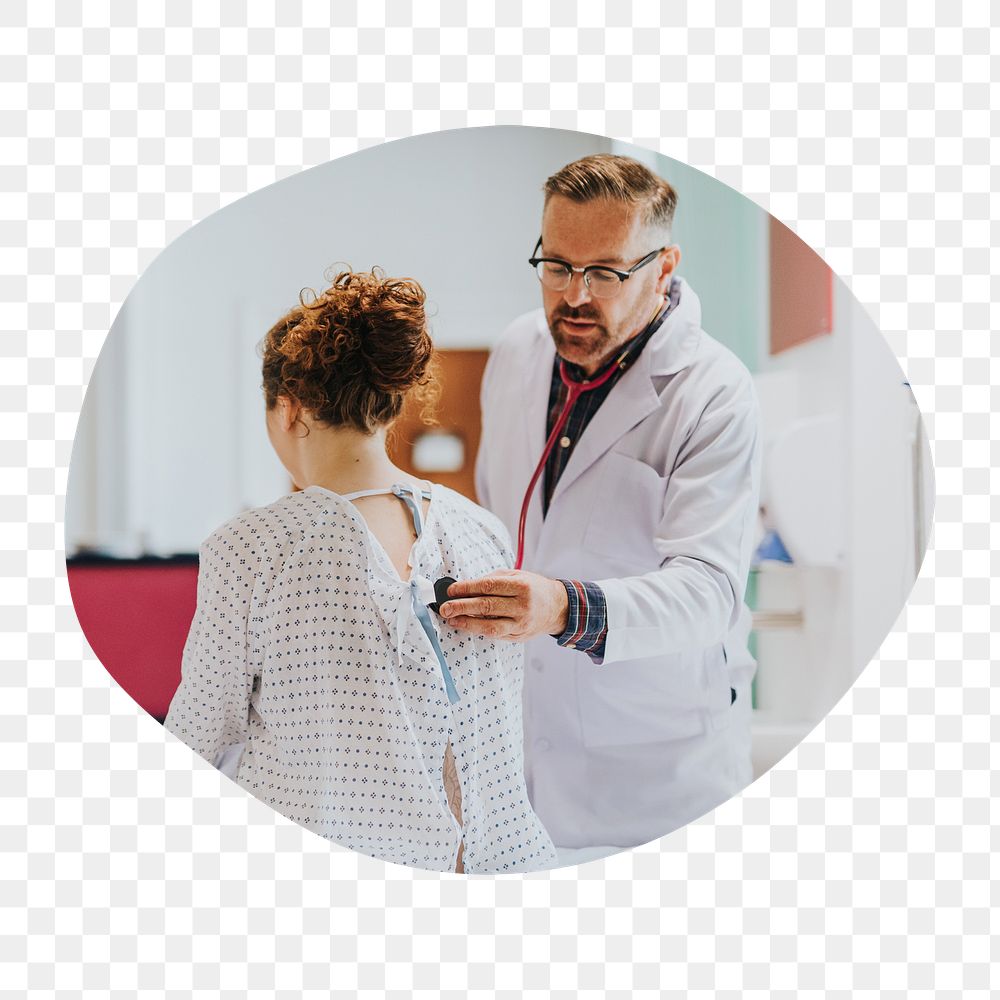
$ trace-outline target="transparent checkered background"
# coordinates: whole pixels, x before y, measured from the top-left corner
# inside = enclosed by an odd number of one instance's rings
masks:
[[[399,995],[649,996],[707,988],[725,995],[986,995],[994,978],[991,898],[996,694],[989,683],[994,617],[997,368],[990,331],[997,326],[996,115],[994,11],[989,3],[680,3],[460,2],[263,3],[203,2],[129,4],[7,0],[0,6],[0,452],[2,459],[0,778],[0,990],[163,992],[256,988],[296,995],[310,987],[346,997],[368,987]],[[383,865],[330,846],[271,812],[193,758],[112,684],[79,632],[66,584],[61,523],[68,462],[82,394],[109,326],[136,277],[167,242],[219,207],[296,170],[392,138],[449,127],[514,123],[572,128],[627,139],[689,162],[731,184],[799,230],[870,309],[911,379],[931,436],[939,487],[933,543],[908,607],[857,685],[804,745],[741,797],[662,842],[585,867],[518,879],[442,877]]]

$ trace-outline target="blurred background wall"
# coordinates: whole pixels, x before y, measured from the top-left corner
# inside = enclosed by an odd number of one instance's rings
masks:
[[[67,552],[83,544],[123,555],[196,551],[198,542],[240,508],[267,503],[288,489],[287,478],[271,451],[264,428],[257,345],[273,322],[296,303],[302,287],[321,288],[326,270],[339,262],[359,271],[379,265],[390,275],[417,277],[427,291],[435,343],[442,348],[488,348],[511,318],[538,303],[537,280],[526,262],[538,237],[544,179],[569,160],[609,147],[609,141],[575,133],[527,128],[493,128],[440,133],[391,143],[319,166],[266,188],[210,216],[167,247],[143,275],[117,317],[98,362],[84,402],[68,487]]]
[[[539,233],[544,179],[562,165],[588,153],[614,151],[638,157],[670,181],[680,194],[673,240],[683,249],[680,272],[701,297],[704,328],[736,353],[755,375],[764,424],[765,462],[758,552],[747,595],[755,614],[755,768],[759,774],[791,749],[846,691],[900,613],[922,558],[932,507],[931,465],[911,393],[889,347],[855,299],[808,247],[744,196],[682,163],[601,137],[555,130],[499,127],[437,133],[382,145],[288,178],[209,217],[166,248],[139,281],[116,319],[87,390],[72,458],[66,508],[66,548],[77,610],[92,646],[124,686],[176,668],[193,602],[177,570],[212,530],[241,509],[268,503],[291,487],[265,436],[257,343],[305,287],[322,287],[325,269],[338,264],[417,278],[427,290],[434,338],[449,364],[442,434],[423,439],[411,424],[397,445],[405,462],[427,452],[421,475],[454,485],[448,461],[470,469],[479,433],[472,400],[483,358],[511,318],[540,304],[537,280],[526,262]],[[169,636],[156,627],[162,616],[122,603],[144,592],[125,570],[166,587],[166,568],[185,613],[172,616]],[[131,653],[115,629],[124,616],[134,623]],[[170,684],[160,684],[157,705],[169,698]]]

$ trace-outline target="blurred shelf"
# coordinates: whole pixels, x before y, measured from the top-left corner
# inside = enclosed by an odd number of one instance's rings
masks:
[[[802,739],[812,731],[818,723],[801,721],[782,721],[765,712],[753,710],[751,724],[753,733],[760,733],[767,736],[784,737]]]
[[[766,630],[770,631],[779,630],[791,630],[803,628],[804,617],[802,611],[771,611],[762,610],[753,612],[752,619],[752,628],[757,631]]]
[[[751,573],[758,573],[779,574],[788,575],[797,573],[798,567],[798,563],[787,563],[779,560],[765,559],[751,566]]]

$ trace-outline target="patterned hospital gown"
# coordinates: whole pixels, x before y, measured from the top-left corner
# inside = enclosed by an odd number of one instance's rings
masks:
[[[460,632],[430,613],[460,700],[450,705],[439,661],[413,610],[410,590],[353,504],[336,493],[314,486],[235,516],[201,545],[197,608],[184,650],[181,682],[166,720],[166,728],[214,765],[230,757],[238,784],[286,817],[345,847],[398,864],[452,872],[462,840],[467,873],[522,872],[555,866],[555,848],[528,801],[523,771],[521,700],[524,647]],[[454,491],[435,484],[423,529],[410,554],[411,572],[429,579],[476,577],[512,564],[509,536],[499,520]],[[463,830],[450,811],[442,775],[450,741],[461,782]]]

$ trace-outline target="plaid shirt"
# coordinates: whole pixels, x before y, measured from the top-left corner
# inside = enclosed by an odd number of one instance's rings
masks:
[[[585,652],[596,662],[602,662],[607,638],[607,607],[604,592],[596,583],[577,580],[560,580],[566,589],[568,601],[567,629],[555,639],[560,645]],[[553,491],[568,462],[573,450],[591,419],[606,399],[625,370],[617,369],[605,384],[582,394],[570,412],[561,437],[547,459],[543,487],[543,515],[547,515]],[[568,391],[559,374],[559,354],[554,359],[547,418],[546,437],[550,434],[567,399]],[[633,343],[649,333],[631,360],[635,360],[666,317],[679,302],[680,286],[675,280],[671,285],[668,305],[651,332],[649,326],[628,343]],[[577,365],[566,362],[571,379],[581,380],[587,376]]]

